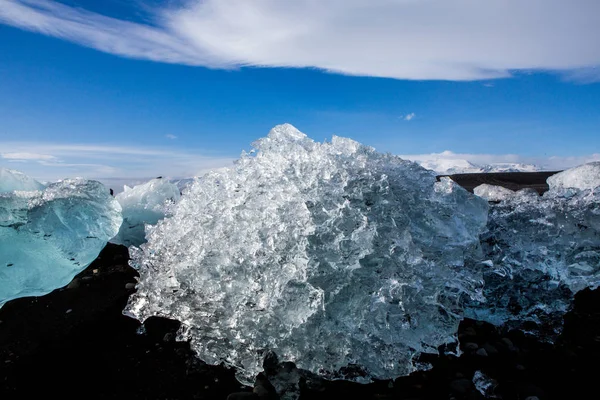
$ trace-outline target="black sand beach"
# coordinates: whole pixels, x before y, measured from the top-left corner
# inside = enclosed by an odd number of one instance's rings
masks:
[[[136,272],[128,266],[128,253],[126,247],[108,244],[94,263],[81,273],[68,286],[41,297],[12,300],[0,309],[0,399],[49,398],[70,399],[225,399],[234,392],[230,398],[274,398],[267,385],[261,385],[257,394],[235,380],[233,371],[221,366],[209,366],[195,358],[188,344],[174,341],[179,322],[156,317],[146,322],[144,330],[137,321],[121,314],[128,297],[134,290]],[[572,310],[566,315],[564,329],[558,341],[551,344],[520,331],[505,332],[491,325],[471,320],[464,320],[458,329],[462,356],[425,355],[422,360],[433,365],[431,370],[396,379],[363,385],[342,381],[301,381],[301,399],[363,398],[367,399],[484,399],[472,382],[477,370],[493,380],[491,395],[504,399],[569,399],[588,398],[597,391],[600,354],[600,290],[586,290],[577,294]],[[545,173],[535,174],[487,174],[496,184],[505,183],[510,188],[532,187],[544,191]],[[468,188],[489,182],[487,177],[461,175],[455,180]]]

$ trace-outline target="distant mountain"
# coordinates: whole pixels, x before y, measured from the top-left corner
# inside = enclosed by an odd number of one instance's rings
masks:
[[[515,163],[499,163],[483,165],[479,165],[463,159],[444,159],[441,158],[437,159],[413,160],[425,168],[432,170],[441,175],[446,175],[466,173],[481,173],[504,172],[532,172],[541,171],[541,168],[537,166],[529,164]]]

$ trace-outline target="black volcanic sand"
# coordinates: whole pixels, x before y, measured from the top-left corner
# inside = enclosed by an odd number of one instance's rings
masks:
[[[0,399],[23,399],[41,395],[45,399],[225,399],[232,393],[231,399],[273,399],[274,395],[263,389],[260,397],[236,381],[233,371],[222,366],[209,366],[196,358],[187,343],[174,341],[179,322],[161,318],[147,320],[143,331],[139,322],[121,314],[129,295],[135,291],[133,287],[137,273],[128,266],[128,252],[126,247],[108,244],[95,262],[73,280],[68,286],[41,297],[12,300],[0,309]],[[472,383],[475,372],[479,370],[493,380],[492,395],[504,399],[532,400],[594,398],[588,393],[597,393],[600,356],[600,290],[585,289],[576,295],[573,309],[566,314],[563,333],[553,345],[519,331],[503,332],[492,325],[472,320],[463,321],[458,330],[462,356],[424,355],[421,361],[431,363],[434,368],[392,381],[379,381],[366,386],[345,381],[318,381],[302,379],[300,383],[301,399],[483,399]]]
[[[232,371],[220,366],[209,366],[196,359],[187,342],[174,342],[174,335],[180,323],[155,317],[145,323],[145,333],[140,333],[140,323],[121,314],[129,295],[135,290],[125,286],[135,281],[135,271],[127,266],[128,253],[126,247],[109,244],[94,263],[78,276],[67,288],[59,289],[46,296],[13,300],[0,309],[0,399],[21,399],[43,394],[44,398],[121,399],[226,399],[229,393],[253,390],[236,382]],[[459,327],[459,338],[464,352],[462,356],[424,356],[422,360],[435,365],[431,370],[396,379],[363,385],[342,381],[324,382],[310,387],[302,381],[302,399],[356,398],[373,399],[477,399],[484,398],[473,387],[472,378],[475,371],[481,371],[496,381],[495,394],[505,399],[525,399],[532,395],[541,399],[571,399],[597,390],[600,354],[600,290],[585,290],[577,294],[573,310],[566,315],[564,331],[558,342],[552,346],[517,330],[503,334],[491,325],[471,320],[464,320]]]
[[[529,188],[534,190],[541,194],[548,190],[548,186],[546,180],[549,176],[553,175],[561,171],[545,171],[541,172],[514,172],[492,173],[474,173],[464,174],[442,175],[438,176],[438,181],[440,177],[447,176],[460,185],[472,193],[474,188],[482,184],[487,184],[501,186],[515,191],[520,189]]]

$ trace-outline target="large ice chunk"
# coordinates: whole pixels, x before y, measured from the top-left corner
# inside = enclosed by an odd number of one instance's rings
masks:
[[[491,263],[485,274],[485,287],[484,292],[487,302],[470,306],[467,315],[497,324],[507,323],[522,326],[525,320],[556,328],[558,333],[562,325],[562,315],[569,309],[575,292],[587,287],[596,288],[600,283],[600,188],[596,184],[600,164],[595,163],[565,171],[548,179],[550,190],[540,197],[534,192],[520,191],[491,207],[487,233],[482,236],[483,247]]]
[[[44,185],[32,178],[19,171],[4,168],[0,168],[0,193],[5,193],[15,191],[31,191],[44,189]]]
[[[50,184],[45,190],[28,192],[19,191],[0,194],[0,306],[9,300],[20,297],[42,295],[66,284],[95,259],[108,240],[117,233],[121,222],[120,206],[108,193],[103,185],[99,182],[76,179]]]
[[[414,367],[411,359],[417,352],[430,351],[454,338],[461,312],[461,301],[463,294],[480,300],[481,278],[472,266],[478,256],[479,236],[487,220],[488,203],[446,179],[436,183],[435,173],[395,156],[383,154],[349,139],[334,137],[331,143],[316,143],[290,125],[275,127],[267,137],[254,142],[255,151],[242,155],[234,167],[209,173],[195,181],[175,207],[173,216],[160,221],[148,236],[148,243],[131,250],[132,264],[141,274],[137,293],[131,296],[126,312],[142,320],[157,314],[181,320],[183,337],[189,337],[200,358],[212,364],[223,361],[238,368],[240,379],[249,383],[260,370],[265,353],[273,350],[282,361],[294,361],[299,367],[330,378],[343,377],[343,367],[357,364],[369,377],[390,378],[410,372]]]
[[[563,171],[548,178],[547,182],[551,190],[557,191],[557,190],[570,188],[582,190],[591,190],[600,187],[600,162],[591,162],[593,163],[584,164],[580,166]]]
[[[116,199],[122,207],[123,223],[117,236],[111,240],[112,243],[121,244],[128,246],[138,246],[145,242],[145,229],[146,225],[154,225],[168,213],[171,206],[179,200],[180,196],[180,191],[177,185],[161,178],[157,178],[143,184],[132,187],[125,186],[124,191],[116,195]]]

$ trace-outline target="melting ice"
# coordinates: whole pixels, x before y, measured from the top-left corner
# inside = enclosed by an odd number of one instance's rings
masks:
[[[146,225],[154,225],[168,213],[171,206],[179,200],[180,196],[180,189],[176,184],[172,183],[164,179],[158,178],[132,188],[125,186],[124,191],[116,195],[116,199],[122,207],[123,223],[117,236],[110,241],[116,244],[122,244],[126,246],[138,246],[145,242],[146,229]]]
[[[488,202],[463,190],[448,179],[436,183],[435,175],[414,163],[381,153],[348,139],[334,137],[330,143],[316,143],[288,124],[274,128],[267,137],[256,142],[251,154],[243,154],[234,167],[207,174],[194,182],[173,210],[173,215],[158,223],[147,236],[149,242],[131,250],[132,264],[141,274],[137,293],[131,297],[126,312],[142,320],[157,314],[182,321],[182,336],[189,337],[200,358],[209,363],[225,362],[238,368],[241,380],[249,383],[262,368],[263,357],[272,350],[284,361],[293,361],[299,367],[330,378],[343,377],[342,367],[355,364],[364,370],[367,378],[392,378],[414,370],[412,359],[417,352],[430,351],[454,338],[462,314],[461,303],[464,296],[481,300],[479,236],[486,225]]]
[[[485,194],[502,192],[501,202],[491,206],[487,230],[482,236],[483,248],[492,265],[484,273],[486,302],[471,305],[467,310],[467,316],[499,325],[505,323],[514,326],[521,325],[523,321],[532,321],[556,328],[557,333],[561,328],[563,315],[568,309],[576,292],[586,287],[595,288],[600,284],[600,163],[590,163],[563,172],[548,178],[550,190],[540,197],[534,191],[522,190],[512,194],[488,188]]]
[[[0,193],[6,193],[14,191],[32,191],[44,189],[44,185],[19,171],[4,168],[0,168]]]
[[[2,188],[10,190],[0,193],[0,306],[7,301],[18,297],[43,295],[66,284],[95,259],[108,240],[116,234],[121,223],[120,206],[108,193],[105,187],[98,182],[75,179],[53,183],[43,190],[30,190],[44,188],[25,175],[11,171],[6,180],[6,170],[2,170]]]

